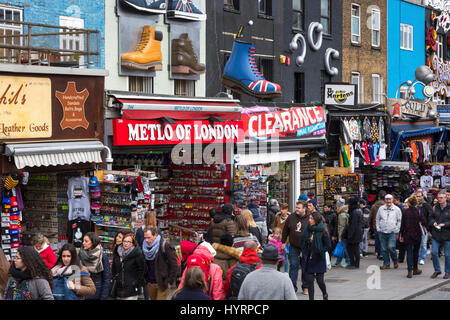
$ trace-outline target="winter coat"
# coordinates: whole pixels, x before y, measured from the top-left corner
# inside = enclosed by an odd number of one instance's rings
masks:
[[[266,220],[268,232],[272,233],[273,231],[274,225],[273,227],[276,214],[280,211],[280,206],[276,204],[277,205],[269,205],[267,209],[267,215]]]
[[[88,274],[79,276],[79,280],[72,280],[70,276],[70,274],[63,274],[69,277],[68,281],[74,281],[76,285],[77,284],[78,284],[73,291],[75,294],[80,300],[84,300],[86,296],[91,296],[95,294],[96,290],[95,285],[90,276],[89,277],[89,272],[87,268],[83,266],[79,270]],[[52,269],[52,273],[55,268],[66,268],[63,266],[56,266]]]
[[[267,225],[263,217],[260,216],[258,205],[252,202],[248,206],[248,210],[252,211],[253,218],[255,222],[261,233],[262,241],[259,242],[263,245],[267,242],[268,232]]]
[[[32,300],[54,300],[53,294],[48,281],[46,279],[40,278],[34,278],[36,279],[25,280],[27,283],[31,297]],[[6,285],[6,290],[10,285],[13,279],[14,278],[10,277]],[[5,295],[6,295],[6,291],[5,290]]]
[[[106,254],[103,254],[102,259],[103,271],[96,273],[90,273],[90,276],[93,281],[96,288],[95,295],[91,296],[85,296],[86,300],[108,300],[111,283],[111,272],[109,260]]]
[[[250,227],[248,228],[250,233],[256,237],[258,239],[259,243],[262,243],[262,235],[260,230],[257,226],[255,227]]]
[[[57,260],[56,256],[52,249],[50,245],[48,245],[45,249],[40,252],[40,254],[46,264],[49,268],[49,269],[53,268]]]
[[[417,208],[408,208],[403,212],[400,230],[400,236],[402,237],[405,244],[417,244],[421,242],[422,232],[420,226],[420,222],[424,226],[426,225],[426,221],[420,210]]]
[[[378,211],[376,218],[376,228],[378,232],[386,233],[388,234],[393,233],[397,234],[400,230],[402,214],[400,209],[393,204],[389,209],[386,205],[381,206]]]
[[[259,241],[253,234],[249,233],[248,236],[242,236],[236,235],[233,239],[233,243],[232,247],[241,250],[245,249],[243,248],[246,241],[254,241],[259,249],[261,246],[260,242]]]
[[[234,265],[238,262],[242,252],[238,249],[220,244],[214,242],[212,245],[215,250],[216,250],[216,254],[214,258],[215,263],[221,267],[222,271],[222,277],[225,282],[230,267]]]
[[[423,202],[419,202],[417,206],[421,212],[422,215],[426,222],[424,225],[425,226],[426,226],[427,231],[431,231],[431,230],[428,223],[430,216],[433,212],[433,208],[432,207],[428,202],[424,201]]]
[[[282,243],[286,243],[289,236],[289,241],[290,245],[297,248],[301,248],[301,236],[304,229],[309,222],[309,214],[306,213],[303,217],[295,213],[289,215],[286,221],[282,234]]]
[[[343,233],[348,223],[349,216],[348,215],[348,206],[346,205],[337,209],[338,219],[338,241],[341,241]]]
[[[368,208],[363,208],[362,211],[362,227],[363,229],[370,228],[370,209]]]
[[[376,217],[379,209],[382,205],[386,205],[385,204],[384,200],[379,200],[373,204],[370,210],[370,228],[371,228],[376,230]]]
[[[222,270],[218,264],[214,263],[214,258],[210,251],[204,246],[200,245],[194,250],[194,254],[200,255],[203,259],[211,261],[209,272],[210,281],[210,288],[208,293],[212,300],[225,300],[226,297],[223,285],[222,274]],[[187,268],[186,268],[183,273],[181,281],[178,288],[181,288],[184,281],[185,275]]]
[[[143,241],[145,241],[144,234],[144,227],[140,228],[136,231],[135,236],[136,241],[142,250]],[[161,231],[158,227],[157,230],[157,231],[159,235],[161,235]]]
[[[342,235],[342,238],[348,242],[346,243],[355,244],[360,243],[362,240],[362,214],[361,209],[355,209],[350,213],[349,217],[348,224]]]
[[[326,212],[324,211],[322,215],[323,215],[326,221],[327,226],[330,237],[334,237],[337,238],[338,234],[338,219],[337,215],[334,211],[330,211]]]
[[[325,255],[321,256],[320,254],[316,253],[310,253],[311,249],[307,248],[302,248],[302,255],[301,260],[302,272],[311,273],[325,273],[327,270],[326,260]],[[322,234],[322,242],[324,253],[331,249],[331,241],[328,233],[324,232]]]
[[[117,248],[114,253],[112,265],[112,276],[117,282],[117,291],[116,293],[117,297],[125,298],[139,295],[139,289],[143,282],[145,259],[139,246],[136,246],[130,253],[123,258],[119,257]]]
[[[441,208],[438,202],[434,207],[431,215],[430,215],[428,224],[432,234],[432,239],[439,241],[450,241],[450,206],[448,203],[444,209]],[[442,223],[446,225],[442,227],[440,231],[432,225],[436,222],[438,225]]]
[[[172,297],[172,300],[196,300],[200,301],[205,300],[211,300],[211,298],[206,294],[205,294],[201,288],[197,288],[193,289],[189,288],[185,288],[179,292],[175,297]]]
[[[236,227],[234,222],[232,216],[221,213],[217,213],[214,217],[212,222],[210,223],[207,234],[208,242],[213,243],[220,243],[220,239],[223,234],[228,233],[234,236],[236,231]]]
[[[260,269],[262,266],[262,262],[260,258],[258,257],[257,252],[255,249],[249,248],[245,248],[242,253],[239,259],[240,264],[241,263],[252,264],[256,264],[254,263],[261,264],[256,267],[256,269]],[[236,264],[232,266],[231,266],[228,272],[225,283],[224,288],[227,295],[230,289],[230,283],[232,271]]]
[[[176,280],[178,274],[179,268],[177,261],[175,249],[168,241],[166,241],[164,251],[166,258],[164,258],[164,254],[159,249],[156,254],[155,261],[154,259],[155,276],[158,287],[163,291],[167,289],[170,284],[175,284]],[[149,277],[148,261],[146,259],[145,262],[144,279],[148,279]]]

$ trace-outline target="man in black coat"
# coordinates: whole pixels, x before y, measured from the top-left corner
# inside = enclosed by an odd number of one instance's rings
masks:
[[[359,207],[359,203],[358,198],[354,197],[349,199],[349,222],[346,228],[343,233],[343,238],[347,243],[347,247],[350,259],[350,266],[346,269],[359,269],[360,259],[360,250],[359,246],[362,239],[362,212]]]
[[[273,224],[277,213],[280,212],[280,206],[277,200],[276,199],[272,199],[269,201],[269,205],[267,209],[267,215],[266,220],[268,232],[270,234],[272,234],[273,230]]]
[[[330,252],[329,253],[331,257],[333,252],[336,246],[338,238],[338,218],[336,212],[335,213],[333,209],[331,204],[325,204],[323,208],[323,216],[324,216],[327,227],[330,237],[332,245]]]
[[[433,211],[432,207],[429,203],[425,198],[422,188],[417,188],[415,194],[418,201],[418,205],[417,206],[427,222],[425,226],[424,226],[426,230],[426,234],[422,235],[420,251],[419,252],[419,264],[424,265],[427,254],[429,236],[431,230],[428,225],[429,218]]]

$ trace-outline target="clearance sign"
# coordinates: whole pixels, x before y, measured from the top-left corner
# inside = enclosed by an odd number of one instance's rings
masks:
[[[248,114],[243,113],[241,117],[243,124],[245,133],[245,137],[256,138],[273,137],[271,136],[284,137],[299,137],[312,134],[315,135],[325,133],[325,120],[324,111],[322,107],[313,106],[315,107],[294,107],[289,109],[277,111],[260,113]]]
[[[158,121],[140,121],[120,119],[113,119],[114,145],[118,146],[135,145],[171,145],[183,143],[188,144],[230,143],[243,142],[243,133],[241,121],[229,121],[222,123],[214,123],[212,124],[208,121],[179,121],[174,124],[162,124]]]

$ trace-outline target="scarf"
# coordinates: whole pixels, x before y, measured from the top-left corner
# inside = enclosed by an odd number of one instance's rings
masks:
[[[308,248],[308,244],[310,243],[310,252],[314,254],[318,254],[322,257],[324,257],[324,253],[322,241],[322,235],[325,229],[325,226],[323,222],[320,222],[318,225],[312,226],[309,224],[306,225],[305,229],[302,234],[301,243],[302,248]],[[310,241],[311,232],[312,234],[312,240]]]
[[[118,255],[123,259],[130,253],[134,250],[135,246],[133,246],[126,250],[123,247],[123,245],[120,245],[117,249]]]
[[[145,258],[147,261],[151,261],[154,260],[159,249],[161,238],[161,237],[159,234],[155,239],[151,245],[149,245],[144,239],[143,246],[143,251]]]
[[[94,273],[98,273],[103,271],[104,270],[102,262],[103,254],[103,250],[100,244],[99,245],[91,250],[86,251],[86,250],[81,249],[79,253],[80,259],[82,260],[83,264],[88,270],[91,274]]]
[[[28,284],[26,280],[31,280],[32,278],[31,272],[27,269],[24,271],[15,268],[14,264],[12,264],[9,271],[12,277],[12,279],[8,287],[5,291],[5,295],[4,296],[5,300],[32,300],[30,290]]]
[[[20,270],[15,267],[14,263],[13,263],[10,268],[9,271],[12,277],[16,280],[21,281],[26,280],[30,280],[33,278],[29,269],[27,269],[23,271]]]
[[[72,265],[66,266],[60,264],[56,266],[51,269],[52,275],[53,277],[57,277],[62,275],[69,276],[73,274],[75,270],[72,269]]]

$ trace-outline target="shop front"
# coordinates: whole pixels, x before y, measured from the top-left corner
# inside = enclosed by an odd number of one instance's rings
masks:
[[[13,261],[19,245],[30,245],[32,236],[38,233],[44,234],[49,240],[52,248],[56,249],[67,241],[73,242],[73,231],[83,229],[82,235],[90,229],[91,197],[89,190],[89,179],[97,169],[101,169],[104,162],[112,161],[110,150],[103,145],[103,93],[105,72],[100,70],[70,70],[70,73],[59,68],[48,68],[29,66],[21,66],[16,73],[0,73],[0,85],[1,89],[0,108],[1,115],[0,126],[1,157],[0,166],[2,177],[2,211],[1,222],[2,248],[8,260]]]
[[[240,207],[252,200],[256,200],[260,207],[261,216],[265,217],[269,200],[274,198],[280,203],[288,203],[290,210],[294,210],[296,201],[302,192],[308,193],[312,188],[315,195],[315,168],[307,167],[307,177],[303,178],[301,167],[301,158],[309,152],[316,152],[322,150],[325,144],[325,117],[323,107],[319,106],[301,107],[296,105],[271,107],[261,105],[250,107],[243,107],[242,120],[245,136],[245,141],[237,144],[234,159],[234,199]],[[302,183],[310,180],[314,181],[312,186]],[[313,179],[309,179],[313,170]]]
[[[154,177],[148,182],[152,195],[150,209],[156,212],[159,226],[165,237],[178,242],[184,239],[195,240],[196,235],[207,230],[210,220],[209,211],[229,202],[231,183],[231,162],[234,143],[243,140],[241,117],[241,108],[235,100],[215,98],[187,98],[152,96],[131,96],[127,93],[108,93],[112,108],[120,109],[121,117],[105,120],[105,136],[110,142],[114,158],[113,169],[119,171],[154,172]]]

